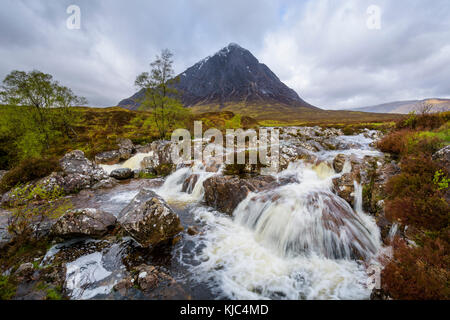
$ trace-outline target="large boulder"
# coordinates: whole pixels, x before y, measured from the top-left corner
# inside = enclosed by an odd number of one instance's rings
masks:
[[[128,206],[123,209],[119,215],[118,220],[121,225],[127,232],[131,236],[140,244],[144,247],[151,247],[167,241],[171,239],[183,229],[178,216],[168,205],[163,199],[154,192],[150,190],[143,189],[139,193],[131,202]]]
[[[174,146],[172,142],[168,141],[154,141],[149,147],[150,151],[147,153],[152,153],[152,155],[145,158],[143,160],[141,163],[141,169],[153,170],[163,165],[169,165],[173,164],[172,157],[172,153]]]
[[[134,177],[134,171],[128,168],[120,168],[114,170],[110,173],[110,177],[114,178],[118,180],[126,180]]]
[[[95,156],[95,162],[98,164],[104,164],[111,165],[116,164],[122,161],[128,160],[135,153],[136,149],[134,145],[130,139],[118,138],[117,141],[117,146],[120,148],[117,150],[108,151],[100,153]]]
[[[246,198],[249,193],[263,190],[276,184],[276,179],[271,176],[260,176],[247,179],[242,179],[236,176],[214,176],[202,182],[205,190],[204,200],[206,204],[220,211],[231,215],[240,202]]]
[[[51,232],[54,236],[68,239],[80,237],[85,237],[98,238],[102,237],[115,228],[116,224],[116,218],[111,214],[97,209],[89,208],[82,209],[70,210],[60,217],[52,227]]]
[[[450,173],[450,145],[449,145],[445,147],[436,152],[432,157],[433,160],[436,161]]]
[[[45,184],[58,184],[67,193],[73,193],[87,188],[98,187],[99,183],[104,186],[112,186],[115,184],[113,178],[112,180],[104,170],[86,158],[83,152],[79,150],[75,150],[65,155],[60,161],[60,165],[63,171],[52,175],[40,181]]]

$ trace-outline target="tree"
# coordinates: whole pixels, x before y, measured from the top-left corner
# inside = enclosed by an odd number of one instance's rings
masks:
[[[16,141],[18,148],[22,148],[26,154],[26,149],[31,149],[36,150],[36,153],[49,148],[52,140],[56,136],[63,134],[67,135],[75,130],[70,126],[74,116],[70,108],[73,106],[87,104],[86,98],[76,96],[71,89],[61,85],[50,75],[36,70],[29,72],[19,71],[15,70],[5,77],[3,84],[0,90],[0,100],[5,104],[15,107],[16,113],[10,115],[9,125],[13,127],[20,127],[23,131],[22,139]]]
[[[150,65],[152,71],[142,73],[136,77],[135,85],[143,90],[144,95],[140,100],[141,105],[140,110],[151,110],[155,124],[158,130],[160,138],[165,138],[170,127],[178,120],[184,116],[187,112],[183,107],[178,97],[178,92],[173,86],[179,79],[174,78],[173,61],[172,59],[173,55],[168,49],[164,49]]]

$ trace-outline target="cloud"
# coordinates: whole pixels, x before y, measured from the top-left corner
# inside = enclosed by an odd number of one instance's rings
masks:
[[[31,0],[3,0],[0,15],[0,78],[14,69],[27,70],[38,69],[52,74],[56,79],[72,88],[76,93],[87,97],[92,106],[109,106],[130,95],[136,90],[133,85],[135,76],[148,68],[148,64],[162,48],[170,48],[175,54],[175,70],[180,73],[193,64],[231,42],[235,42],[248,49],[262,62],[266,64],[286,83],[293,88],[308,102],[321,107],[341,107],[360,106],[394,100],[432,97],[448,97],[450,93],[450,40],[449,5],[447,0],[435,0],[432,5],[426,1],[349,0],[345,1],[318,0],[298,1],[242,0],[220,1],[206,0],[174,1],[65,0],[59,1]],[[367,7],[376,3],[382,10],[381,30],[370,30],[366,27]],[[66,29],[67,8],[71,3],[81,7],[81,30]]]

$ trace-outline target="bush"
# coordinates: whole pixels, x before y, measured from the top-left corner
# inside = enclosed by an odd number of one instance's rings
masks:
[[[385,210],[387,218],[393,221],[399,221],[404,224],[411,225],[429,230],[440,230],[448,225],[450,214],[450,206],[444,198],[444,190],[439,190],[439,186],[435,182],[435,178],[436,172],[440,170],[439,166],[433,162],[429,156],[423,155],[418,156],[409,156],[403,159],[401,165],[401,173],[391,178],[385,186],[385,190],[389,195],[386,204]]]
[[[6,173],[2,180],[0,182],[0,192],[6,192],[12,188],[20,184],[24,184],[31,181],[42,178],[46,176],[55,171],[59,171],[60,169],[58,160],[54,159],[36,158],[31,158],[21,162],[18,166]]]
[[[382,287],[393,299],[412,300],[448,300],[450,297],[449,281],[450,269],[450,258],[448,254],[447,246],[440,239],[434,240],[428,239],[423,247],[410,248],[402,241],[398,241],[394,242],[394,258],[385,267],[381,275]]]
[[[383,152],[391,153],[396,155],[400,155],[404,153],[407,147],[409,137],[414,133],[410,130],[399,130],[401,131],[396,131],[389,134],[384,137],[378,143],[378,148]]]

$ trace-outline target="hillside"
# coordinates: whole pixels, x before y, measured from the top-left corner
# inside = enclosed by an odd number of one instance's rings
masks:
[[[437,99],[433,98],[431,99],[417,100],[403,101],[391,102],[378,105],[364,107],[352,109],[349,110],[356,111],[368,112],[379,113],[388,113],[407,114],[412,111],[420,112],[424,105],[432,105],[432,111],[437,112],[446,111],[450,111],[450,99]]]

